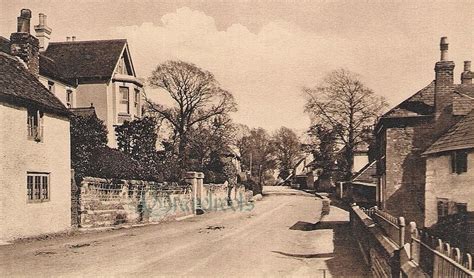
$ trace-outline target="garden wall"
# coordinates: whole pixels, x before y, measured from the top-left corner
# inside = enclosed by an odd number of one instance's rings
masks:
[[[153,223],[175,219],[186,216],[194,215],[195,211],[194,197],[191,186],[172,183],[160,183],[148,181],[126,180],[114,180],[89,177],[85,177],[77,187],[77,192],[72,199],[73,207],[76,211],[72,213],[76,218],[77,226],[84,228],[113,226],[122,224]],[[204,184],[201,189],[201,206],[204,211],[246,210],[253,209],[253,204],[248,202],[252,195],[251,191],[247,191],[242,187],[232,190],[231,194],[232,202],[229,207],[227,199],[227,184]]]

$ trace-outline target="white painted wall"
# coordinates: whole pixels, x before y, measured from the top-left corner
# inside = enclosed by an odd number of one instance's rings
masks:
[[[359,172],[363,167],[369,163],[368,155],[364,153],[365,154],[355,154],[354,157],[353,172]]]
[[[468,204],[468,211],[474,211],[474,152],[470,152],[468,156],[468,171],[460,174],[455,173],[451,173],[451,166],[450,155],[432,156],[427,157],[426,166],[425,203],[425,226],[428,227],[436,223],[438,218],[437,207],[437,198],[446,198],[455,202]]]
[[[70,228],[71,218],[71,186],[70,137],[69,120],[45,113],[43,118],[44,136],[43,142],[37,142],[27,139],[27,109],[0,103],[0,121],[2,125],[0,132],[0,224],[0,240],[7,240],[19,237],[31,236],[62,231]],[[50,173],[50,200],[42,203],[27,203],[27,173],[30,171]]]
[[[72,90],[72,108],[76,107],[76,89],[60,82],[41,76],[40,75],[39,80],[48,90],[48,81],[50,81],[54,82],[54,94],[67,108],[67,91],[68,89]]]

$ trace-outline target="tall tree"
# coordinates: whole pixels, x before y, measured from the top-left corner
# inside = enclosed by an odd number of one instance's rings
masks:
[[[318,168],[322,170],[319,176],[320,180],[328,179],[332,176],[335,169],[336,153],[335,151],[337,143],[337,132],[335,129],[331,129],[319,124],[312,126],[308,132],[308,134],[312,140],[311,148],[310,150],[313,155]]]
[[[107,129],[103,122],[94,115],[84,116],[71,115],[70,121],[71,131],[71,157],[72,167],[75,171],[75,175],[80,178],[90,173],[91,167],[90,162],[94,154],[97,149],[105,147],[107,143]]]
[[[302,149],[300,141],[298,137],[294,131],[286,127],[282,127],[276,131],[272,138],[273,143],[275,148],[275,154],[279,170],[279,177],[284,179],[288,177],[291,173],[296,163],[301,157],[302,153]]]
[[[266,174],[275,169],[276,165],[274,146],[272,143],[270,136],[264,128],[250,129],[250,133],[242,138],[242,148],[241,153],[242,161],[244,165],[252,165],[250,168],[253,177],[257,177],[260,185],[264,183],[264,178]]]
[[[157,150],[156,151],[157,137],[157,123],[156,118],[147,116],[130,122],[126,121],[121,125],[116,127],[115,131],[117,138],[118,149],[139,163],[139,164],[143,170],[142,176],[147,179],[159,180],[162,176],[161,175],[160,163]]]
[[[236,111],[236,104],[231,93],[222,88],[211,72],[204,70],[193,64],[181,61],[167,61],[157,66],[148,80],[149,84],[154,88],[162,89],[170,96],[174,103],[173,107],[167,107],[149,102],[151,110],[161,115],[173,128],[175,138],[178,146],[177,150],[180,160],[182,168],[188,168],[187,162],[189,147],[189,134],[193,127],[199,123],[220,115],[224,115],[230,112]]]
[[[230,117],[224,115],[215,117],[197,124],[195,128],[192,129],[190,139],[190,158],[196,162],[194,166],[201,169],[210,161],[211,153],[217,156],[221,156],[229,153],[230,148],[234,142],[235,127]]]
[[[315,88],[303,88],[306,99],[305,111],[309,113],[314,123],[323,125],[337,132],[338,138],[344,145],[345,148],[344,157],[346,161],[345,178],[350,179],[354,161],[354,151],[356,147],[363,139],[363,130],[368,125],[373,125],[376,119],[387,106],[385,99],[381,96],[376,95],[373,91],[364,85],[360,80],[358,75],[345,69],[339,69],[329,73]]]

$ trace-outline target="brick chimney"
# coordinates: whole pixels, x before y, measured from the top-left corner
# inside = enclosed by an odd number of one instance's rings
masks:
[[[22,9],[20,15],[17,19],[18,21],[17,28],[17,32],[11,34],[10,39],[10,50],[12,55],[17,56],[23,60],[26,64],[28,69],[31,73],[37,77],[39,77],[39,43],[38,39],[30,34],[30,28],[31,10],[27,9]]]
[[[38,38],[39,42],[39,50],[44,52],[47,48],[49,43],[50,37],[52,30],[51,28],[47,26],[47,17],[45,14],[41,13],[39,15],[39,24],[34,26],[34,28],[36,32],[36,37]]]
[[[474,76],[474,72],[471,71],[471,61],[464,61],[464,70],[461,75],[461,83],[464,84],[472,84],[472,80]]]
[[[453,79],[453,74],[455,65],[453,61],[448,61],[448,42],[447,37],[442,37],[440,43],[440,47],[441,55],[440,60],[435,65],[435,119],[438,119],[444,112],[446,110],[450,108],[452,109],[452,105]]]

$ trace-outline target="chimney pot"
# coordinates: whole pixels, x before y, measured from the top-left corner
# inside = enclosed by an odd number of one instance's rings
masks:
[[[464,71],[466,72],[471,71],[471,61],[464,61]]]
[[[461,75],[461,83],[464,84],[472,84],[472,80],[474,77],[474,72],[471,72],[471,61],[465,61],[464,64],[464,70]]]
[[[22,33],[30,33],[30,24],[31,14],[31,10],[27,9],[22,9],[18,18],[17,16],[17,32]]]
[[[70,37],[68,35],[66,38],[67,43],[68,42],[70,41]]]
[[[72,36],[72,41],[74,42],[76,40],[76,36]]]
[[[47,25],[46,21],[47,17],[45,14],[41,13],[39,15],[39,26],[45,26]]]
[[[36,32],[36,37],[38,38],[39,42],[40,51],[44,51],[47,49],[49,42],[52,29],[47,26],[47,17],[45,14],[41,13],[39,15],[39,24],[34,26],[34,28]]]
[[[448,59],[448,46],[449,48],[448,38],[446,37],[441,37],[440,43],[440,47],[441,55],[440,61],[447,61]]]

